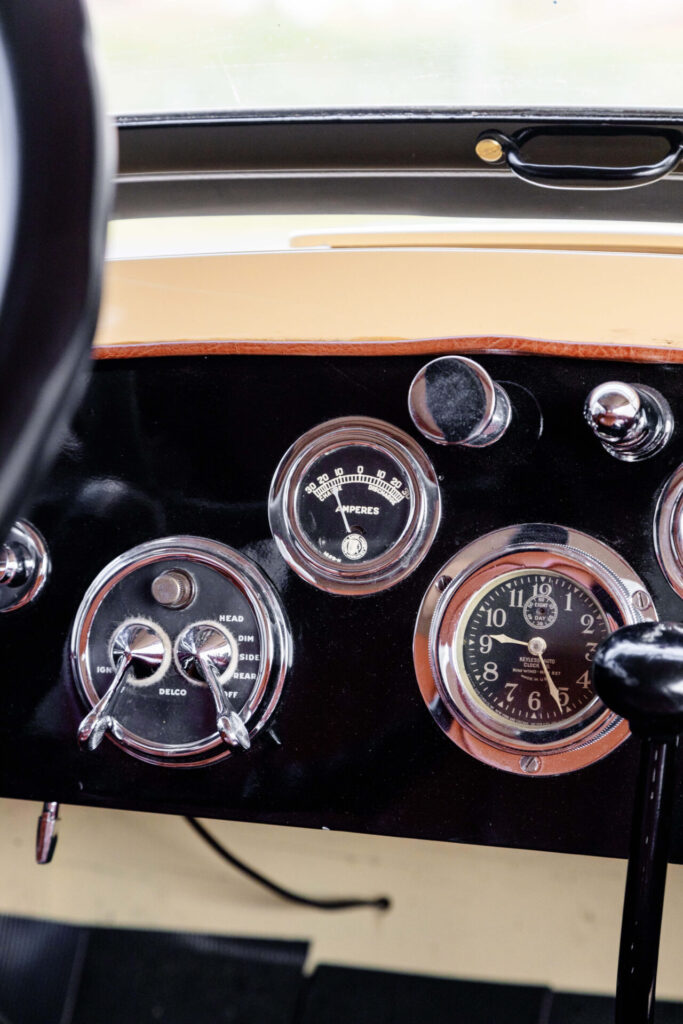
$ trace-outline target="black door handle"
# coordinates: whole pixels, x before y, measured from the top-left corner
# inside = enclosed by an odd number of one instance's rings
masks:
[[[676,130],[636,127],[606,126],[602,127],[556,125],[552,126],[525,128],[510,135],[497,131],[485,131],[477,141],[477,153],[484,142],[493,143],[488,148],[491,155],[481,156],[487,163],[504,158],[509,168],[521,179],[535,185],[549,188],[606,190],[633,188],[653,183],[663,178],[675,169],[683,155],[683,135]],[[624,166],[607,166],[537,163],[525,161],[522,150],[531,140],[550,136],[566,138],[594,136],[617,139],[627,137],[636,137],[667,141],[669,149],[665,156],[655,163]]]

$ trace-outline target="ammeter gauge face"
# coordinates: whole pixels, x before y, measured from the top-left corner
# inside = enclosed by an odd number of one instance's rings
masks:
[[[271,528],[285,559],[298,574],[321,589],[342,593],[370,593],[393,585],[414,569],[429,548],[438,524],[440,507],[438,485],[430,462],[414,440],[389,424],[366,418],[336,420],[325,423],[300,438],[284,457],[274,477],[269,502]]]
[[[312,548],[332,563],[343,564],[357,564],[381,557],[399,542],[410,522],[414,497],[408,475],[398,460],[385,451],[361,445],[349,445],[316,458],[303,478],[297,494],[295,512],[305,538]]]
[[[460,551],[442,568],[422,602],[414,640],[415,669],[422,695],[436,721],[452,740],[473,756],[502,769],[532,775],[550,775],[575,770],[603,757],[627,738],[628,725],[602,705],[593,688],[590,668],[598,645],[622,624],[657,619],[652,601],[640,579],[616,552],[585,534],[544,523],[506,528],[481,538]]]

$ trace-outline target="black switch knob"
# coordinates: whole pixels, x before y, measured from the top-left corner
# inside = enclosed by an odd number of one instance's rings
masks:
[[[418,430],[429,439],[439,444],[472,447],[485,447],[500,439],[509,426],[511,418],[511,405],[507,394],[478,363],[468,358],[456,356],[444,356],[430,362],[418,372],[411,384],[408,401],[410,414]]]
[[[621,628],[611,635],[600,647],[595,657],[593,679],[597,693],[607,706],[629,722],[632,732],[642,737],[673,737],[683,732],[683,625],[675,623],[641,623]]]
[[[611,635],[597,650],[593,668],[593,681],[597,694],[609,708],[628,720],[632,732],[641,739],[640,765],[636,791],[623,913],[617,984],[616,1024],[649,1024],[654,1018],[656,976],[676,771],[676,751],[679,735],[683,728],[683,625],[668,623],[642,623],[623,627]]]

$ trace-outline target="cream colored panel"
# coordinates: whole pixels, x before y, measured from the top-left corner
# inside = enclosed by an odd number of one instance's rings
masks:
[[[584,991],[612,992],[615,979],[625,864],[621,861],[225,822],[207,823],[234,852],[281,882],[315,895],[390,895],[395,903],[389,914],[371,910],[324,913],[284,904],[226,866],[178,817],[63,806],[60,838],[54,862],[46,868],[33,864],[33,842],[39,805],[2,799],[0,807],[4,841],[0,846],[0,911],[101,924],[192,930],[247,936],[298,938],[313,941],[308,968],[321,961],[455,976],[531,982]],[[659,996],[683,999],[680,951],[683,941],[683,866],[670,868],[660,963]]]
[[[495,248],[542,248],[650,252],[681,252],[683,248],[683,229],[682,225],[632,221],[558,220],[550,218],[435,217],[399,215],[296,215],[241,215],[138,218],[112,221],[109,226],[107,252],[110,259],[123,259],[285,250],[289,248],[374,248],[380,246]]]
[[[136,342],[229,340],[316,341],[381,340],[503,335],[562,341],[683,348],[683,324],[677,300],[683,286],[683,255],[436,249],[385,249],[300,251],[112,261],[107,266],[105,299],[96,345]]]

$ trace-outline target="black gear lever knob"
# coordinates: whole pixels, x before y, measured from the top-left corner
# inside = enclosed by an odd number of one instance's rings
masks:
[[[632,732],[641,737],[673,737],[683,732],[683,625],[675,623],[652,623],[648,622],[623,627],[612,634],[600,647],[594,660],[593,681],[595,689],[602,701],[613,711],[628,721]]]
[[[622,922],[615,1015],[616,1024],[649,1024],[654,1019],[656,975],[676,773],[676,752],[679,734],[683,729],[683,625],[669,623],[643,623],[623,627],[615,632],[597,649],[593,669],[593,682],[597,694],[610,709],[628,720],[632,731],[641,741],[640,765],[636,790]]]

